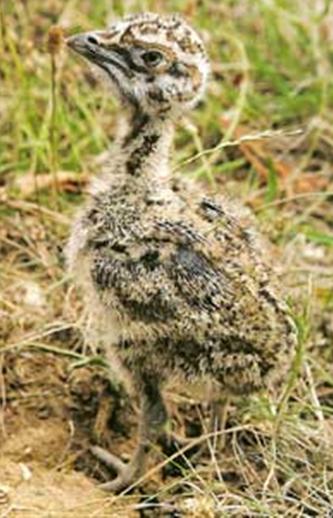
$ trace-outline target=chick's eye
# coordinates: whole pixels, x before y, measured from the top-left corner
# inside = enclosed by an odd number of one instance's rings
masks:
[[[164,58],[162,53],[158,51],[147,51],[149,52],[145,52],[142,56],[142,58],[146,65],[151,66],[156,66],[162,62],[163,58]]]

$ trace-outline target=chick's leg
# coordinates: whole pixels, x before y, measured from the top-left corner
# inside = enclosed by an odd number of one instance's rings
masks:
[[[101,461],[112,468],[117,473],[117,477],[112,481],[102,484],[102,489],[109,491],[119,492],[125,489],[135,482],[145,472],[146,457],[150,450],[152,445],[156,440],[167,420],[167,413],[163,402],[158,383],[155,379],[142,377],[138,385],[141,393],[141,403],[138,444],[132,458],[129,463],[124,463],[120,458],[105,450],[97,446],[91,448],[92,453]]]
[[[210,419],[207,427],[204,423],[201,436],[189,437],[183,437],[172,432],[163,431],[159,438],[159,442],[164,452],[168,455],[174,454],[178,450],[186,450],[184,455],[189,458],[192,463],[196,462],[203,455],[215,450],[222,451],[225,445],[225,431],[230,403],[230,398],[228,395],[222,396],[217,396],[210,394],[209,398],[210,400]]]

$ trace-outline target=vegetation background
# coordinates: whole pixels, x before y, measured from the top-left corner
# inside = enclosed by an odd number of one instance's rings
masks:
[[[8,517],[35,516],[169,516],[221,517],[333,516],[333,66],[333,2],[329,0],[193,0],[175,1],[124,0],[0,0],[0,248],[1,252],[0,339],[0,515]],[[127,454],[132,450],[135,433],[135,408],[84,341],[80,298],[64,271],[63,248],[72,216],[84,197],[87,181],[99,168],[99,163],[114,133],[117,106],[80,60],[69,55],[60,43],[61,29],[48,30],[56,24],[67,34],[104,26],[107,21],[124,14],[144,10],[180,12],[202,32],[212,60],[212,73],[207,96],[197,111],[181,122],[173,156],[174,164],[206,187],[241,198],[257,215],[259,226],[272,242],[273,261],[280,267],[281,283],[286,289],[299,328],[300,344],[288,378],[270,393],[231,402],[221,449],[210,439],[208,456],[196,461],[179,457],[168,464],[158,451],[153,462],[164,469],[151,471],[135,493],[116,496],[102,494],[96,483],[110,476],[89,454],[86,447],[95,441]],[[204,398],[192,388],[174,384],[166,391],[174,428],[193,435],[201,429],[204,441],[209,412]]]

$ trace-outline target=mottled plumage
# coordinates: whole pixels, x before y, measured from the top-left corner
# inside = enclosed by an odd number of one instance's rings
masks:
[[[265,386],[271,374],[288,362],[295,343],[295,328],[286,306],[273,287],[272,274],[265,261],[266,252],[254,230],[250,214],[224,197],[208,198],[201,188],[183,178],[170,178],[168,162],[174,119],[197,102],[203,93],[208,71],[207,59],[203,45],[197,34],[180,18],[145,14],[133,16],[116,23],[110,29],[72,37],[67,44],[102,69],[128,111],[127,127],[123,128],[102,177],[94,186],[91,198],[74,225],[68,249],[68,260],[99,320],[107,350],[112,349],[130,374],[143,399],[143,411],[139,446],[132,463],[118,468],[119,477],[106,488],[118,490],[131,483],[139,472],[138,459],[142,462],[149,441],[155,437],[152,431],[165,421],[165,411],[159,389],[163,381],[176,374],[191,380],[204,377],[218,382],[222,390],[234,394],[250,393]],[[96,449],[95,453],[115,467],[115,458]]]

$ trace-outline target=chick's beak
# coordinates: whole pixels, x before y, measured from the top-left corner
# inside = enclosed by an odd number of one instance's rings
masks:
[[[84,55],[88,52],[96,51],[100,45],[101,42],[98,36],[97,32],[85,32],[87,33],[82,33],[71,36],[66,39],[66,43],[68,47],[77,52]]]
[[[103,31],[93,31],[74,35],[66,39],[67,46],[90,61],[109,73],[112,73],[112,69],[116,69],[124,76],[130,79],[133,75],[123,55],[119,50],[119,46],[113,45],[108,39],[107,43],[103,41]]]

